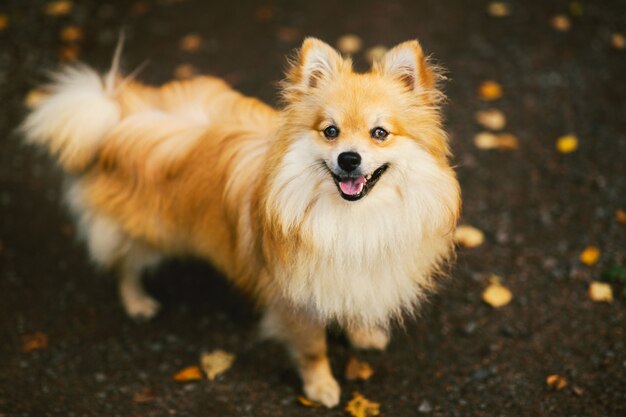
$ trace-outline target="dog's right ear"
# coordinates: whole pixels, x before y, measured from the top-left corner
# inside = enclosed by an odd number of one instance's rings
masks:
[[[299,51],[297,59],[289,70],[287,78],[294,85],[307,88],[315,88],[321,82],[330,79],[335,74],[342,70],[343,66],[347,63],[336,50],[324,42],[315,38],[310,37],[305,39]]]

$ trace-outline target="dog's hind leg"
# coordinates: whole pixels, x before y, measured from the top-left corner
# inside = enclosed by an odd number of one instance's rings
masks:
[[[160,303],[146,292],[142,283],[142,274],[148,268],[155,265],[160,261],[161,257],[158,253],[150,249],[139,243],[132,243],[130,249],[124,256],[119,265],[119,291],[121,300],[128,315],[132,318],[138,321],[144,321],[153,318],[158,312],[160,308]]]

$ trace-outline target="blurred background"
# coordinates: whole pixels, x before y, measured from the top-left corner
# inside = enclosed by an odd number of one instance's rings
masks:
[[[468,1],[203,1],[199,0],[77,1],[3,0],[0,4],[0,364],[0,416],[341,416],[354,391],[379,404],[383,416],[626,416],[626,178],[626,3],[622,1],[546,0]],[[37,88],[60,62],[84,61],[105,72],[121,29],[127,34],[122,67],[127,73],[147,62],[137,78],[154,84],[204,73],[222,77],[239,90],[274,104],[286,59],[306,36],[316,36],[354,56],[357,69],[366,70],[371,59],[401,41],[417,38],[436,63],[447,69],[445,117],[464,197],[458,259],[447,285],[404,329],[397,329],[386,354],[352,353],[340,334],[331,333],[330,357],[343,389],[341,406],[331,411],[300,404],[300,383],[280,345],[254,342],[256,317],[247,302],[203,263],[169,263],[148,278],[148,287],[165,306],[159,318],[140,326],[128,320],[119,304],[113,276],[90,265],[61,202],[62,174],[46,157],[23,145],[14,131],[28,109],[42,97]],[[199,366],[200,354],[220,348],[237,356],[233,366],[214,381],[174,376],[187,367]],[[344,371],[352,358],[368,363],[374,373],[364,380],[350,380]]]

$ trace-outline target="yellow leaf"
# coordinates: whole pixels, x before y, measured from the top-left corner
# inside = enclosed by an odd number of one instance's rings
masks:
[[[479,111],[475,113],[475,119],[478,123],[486,128],[493,130],[500,130],[505,127],[506,123],[506,118],[503,112],[499,110],[495,109],[488,109],[483,111]]]
[[[559,152],[565,154],[573,152],[578,148],[578,138],[574,135],[570,134],[568,135],[562,136],[557,139],[556,147]]]
[[[368,61],[370,64],[377,61],[381,60],[387,51],[387,47],[380,45],[378,45],[373,47],[366,51],[366,57]]]
[[[605,302],[609,303],[613,301],[613,293],[610,284],[594,281],[590,284],[588,292],[590,297],[592,301],[597,302]]]
[[[338,39],[337,43],[337,47],[342,53],[347,54],[353,54],[357,52],[361,49],[362,43],[361,39],[357,36],[352,34],[348,34],[343,36]]]
[[[598,261],[600,257],[600,249],[594,246],[586,247],[580,255],[580,261],[586,265],[591,266],[595,265]]]
[[[5,30],[8,26],[9,20],[7,16],[3,14],[0,14],[0,31],[1,31]]]
[[[209,380],[214,380],[219,375],[223,373],[231,367],[235,359],[235,355],[221,350],[216,350],[210,353],[204,353],[201,357],[201,365]]]
[[[615,217],[618,223],[623,224],[621,225],[626,225],[626,211],[619,209],[615,211]]]
[[[483,291],[482,296],[483,301],[495,308],[499,308],[509,304],[512,298],[512,294],[510,290],[502,285],[498,282],[493,282]]]
[[[60,40],[67,42],[74,42],[82,40],[83,36],[83,29],[75,25],[69,25],[62,30],[60,34]]]
[[[358,392],[354,392],[353,397],[348,403],[344,410],[354,417],[369,417],[378,416],[380,413],[380,404],[375,402],[369,401]]]
[[[184,382],[188,381],[199,380],[203,378],[202,372],[199,367],[195,366],[190,366],[185,368],[184,368],[178,372],[173,376],[173,379],[178,382]]]
[[[71,12],[73,5],[71,1],[60,0],[62,1],[55,1],[47,3],[44,10],[47,15],[54,16],[60,16],[69,14]]]
[[[45,349],[48,345],[48,337],[45,333],[41,332],[37,332],[32,334],[26,335],[22,337],[22,350],[25,352],[30,352],[36,350]]]
[[[297,398],[300,403],[306,407],[317,408],[322,406],[322,404],[312,401],[302,396],[298,396]]]
[[[488,132],[479,132],[474,138],[474,143],[478,148],[483,149],[494,149],[498,147],[498,139],[496,135],[492,133]]]
[[[626,48],[626,39],[622,34],[618,33],[615,33],[611,35],[611,43],[613,47],[617,49],[622,50]]]
[[[455,231],[454,236],[455,241],[462,246],[469,248],[473,248],[481,245],[484,241],[484,236],[483,232],[476,228],[468,225],[459,225]]]
[[[79,55],[79,50],[77,46],[73,45],[69,45],[69,46],[62,47],[59,52],[59,59],[62,61],[73,61],[77,59]]]
[[[498,1],[494,1],[489,4],[487,10],[489,15],[490,15],[494,17],[504,17],[509,15],[510,13],[509,7],[507,3],[502,2]]]
[[[198,72],[196,68],[193,65],[189,64],[182,64],[178,66],[177,66],[174,71],[174,77],[177,79],[182,80],[189,79],[195,76]]]
[[[513,150],[519,148],[518,138],[512,134],[508,133],[502,133],[497,136],[497,147],[500,149],[509,149]]]
[[[365,361],[361,361],[354,357],[351,357],[348,362],[346,368],[345,374],[347,380],[367,380],[372,376],[374,372],[369,363]]]
[[[571,22],[569,18],[567,16],[563,15],[555,15],[551,20],[550,22],[552,27],[557,30],[562,32],[567,31],[569,30],[571,26]]]
[[[483,82],[479,87],[478,93],[480,98],[486,101],[492,101],[500,98],[503,94],[502,88],[500,84],[494,81],[489,80]]]
[[[202,38],[197,34],[189,34],[180,39],[179,45],[180,49],[187,52],[192,52],[197,51],[200,47],[202,43]]]
[[[556,390],[561,390],[566,387],[567,387],[568,384],[566,378],[562,376],[555,374],[551,375],[549,375],[546,380],[546,384],[547,384],[549,388]]]

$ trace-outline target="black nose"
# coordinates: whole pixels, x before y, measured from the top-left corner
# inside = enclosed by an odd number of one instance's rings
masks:
[[[360,165],[361,161],[361,157],[358,153],[354,152],[344,152],[338,155],[338,163],[341,168],[346,172],[350,172],[356,169]]]

